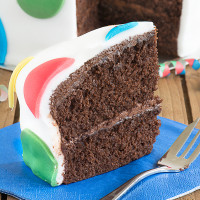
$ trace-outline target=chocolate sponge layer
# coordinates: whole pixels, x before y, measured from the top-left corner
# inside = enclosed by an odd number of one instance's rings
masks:
[[[128,39],[106,50],[85,63],[80,69],[75,72],[65,81],[60,84],[54,92],[50,100],[51,115],[58,125],[61,135],[68,141],[72,140],[73,138],[80,137],[93,128],[105,121],[115,118],[124,111],[127,111],[137,106],[137,103],[142,103],[147,100],[153,99],[154,92],[157,88],[158,74],[157,53],[156,44],[156,33],[154,31]]]
[[[154,92],[157,88],[158,74],[158,64],[156,42],[156,31],[152,31],[144,34],[133,37],[107,49],[86,62],[78,70],[71,74],[69,78],[62,82],[53,93],[50,99],[50,112],[58,127],[61,135],[61,147],[65,160],[65,165],[64,182],[66,184],[78,181],[113,170],[145,155],[151,152],[156,137],[159,133],[160,122],[156,119],[161,110],[160,105],[161,101],[158,97],[154,97]]]
[[[113,170],[141,157],[150,153],[153,147],[153,143],[154,143],[159,132],[160,121],[157,120],[157,116],[160,112],[160,101],[157,97],[154,101],[149,102],[144,106],[139,106],[132,110],[132,111],[119,121],[114,120],[107,125],[104,126],[86,136],[80,138],[70,143],[65,141],[63,137],[62,150],[65,156],[65,167],[64,182],[66,184],[78,181]]]

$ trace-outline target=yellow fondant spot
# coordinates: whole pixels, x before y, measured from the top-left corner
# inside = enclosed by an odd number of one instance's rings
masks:
[[[27,57],[27,58],[21,61],[16,67],[12,74],[9,82],[8,93],[8,98],[9,106],[12,110],[14,107],[14,93],[16,90],[16,81],[18,76],[20,72],[33,58],[34,57]]]

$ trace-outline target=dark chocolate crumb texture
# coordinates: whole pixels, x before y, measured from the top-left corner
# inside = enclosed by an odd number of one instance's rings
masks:
[[[161,100],[153,95],[157,88],[158,74],[157,43],[156,29],[152,22],[131,22],[123,25],[105,27],[95,30],[77,38],[54,46],[40,53],[34,57],[30,57],[22,61],[17,67],[13,75],[16,79],[16,90],[20,105],[20,121],[22,132],[21,136],[24,162],[32,169],[33,173],[53,186],[75,182],[110,171],[127,164],[132,161],[150,153],[159,131],[160,122],[156,119],[161,110]],[[17,71],[21,73],[16,78]]]

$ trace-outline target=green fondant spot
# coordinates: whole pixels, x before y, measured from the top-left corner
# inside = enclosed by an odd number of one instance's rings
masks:
[[[58,185],[56,181],[56,179],[58,171],[58,165],[57,161],[54,157],[48,146],[34,133],[29,129],[24,129],[21,134],[21,138],[23,150],[23,158],[26,165],[30,167],[35,175],[39,177],[53,186],[57,186]]]
[[[33,17],[40,18],[48,18],[52,17],[58,13],[63,5],[63,4],[65,0],[17,0],[18,3],[21,8],[28,14]]]

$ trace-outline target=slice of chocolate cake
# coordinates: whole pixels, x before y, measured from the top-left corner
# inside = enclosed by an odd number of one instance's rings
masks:
[[[154,92],[157,88],[158,72],[156,30],[152,22],[133,22],[123,25],[106,27],[95,30],[75,39],[50,48],[33,57],[26,59],[19,64],[14,74],[20,72],[16,84],[16,89],[20,105],[20,121],[22,132],[21,136],[23,148],[23,157],[26,164],[32,169],[33,173],[53,186],[75,182],[115,169],[143,156],[151,152],[156,137],[159,133],[160,124],[157,117],[161,110],[160,105],[161,101],[158,97],[154,97]]]
[[[156,137],[159,133],[159,128],[160,124],[156,117],[161,112],[160,104],[160,100],[157,98],[146,102],[145,105],[139,104],[131,110],[122,112],[118,116],[111,120],[106,121],[88,131],[82,136],[69,141],[67,133],[63,133],[62,149],[65,159],[65,169],[64,182],[66,184],[78,181],[113,170],[141,157],[150,153],[153,147],[153,143],[156,141]],[[64,135],[67,135],[67,140],[65,139]]]

